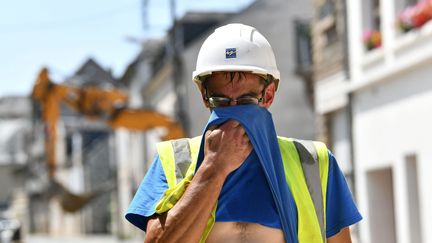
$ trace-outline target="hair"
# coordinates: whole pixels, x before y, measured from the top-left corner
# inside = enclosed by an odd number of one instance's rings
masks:
[[[229,77],[230,81],[233,82],[238,81],[244,78],[246,73],[250,73],[251,72],[243,71],[220,71],[224,73],[225,73],[226,77]],[[266,86],[267,86],[272,82],[274,81],[272,76],[270,75],[263,75],[255,74],[260,77],[260,81]],[[201,82],[203,88],[205,89],[207,84],[206,84],[208,80],[211,76],[211,74],[204,77],[202,77]]]

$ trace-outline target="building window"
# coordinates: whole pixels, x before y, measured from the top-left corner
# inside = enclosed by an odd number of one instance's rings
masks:
[[[371,50],[377,48],[381,46],[381,27],[380,4],[380,0],[368,0],[362,1],[363,31],[363,43],[366,50]]]
[[[380,0],[372,0],[372,29],[379,30],[381,29],[381,24],[380,7]]]
[[[338,22],[337,24],[338,14],[339,10],[338,9],[340,2],[335,0],[325,0],[319,8],[319,28],[322,32],[321,35],[323,39],[324,48],[330,46],[339,40],[338,35]]]
[[[392,168],[387,167],[380,169],[367,171],[366,175],[367,195],[369,208],[368,217],[370,224],[370,242],[375,243],[392,243],[397,242],[396,229],[395,200],[393,172]]]
[[[300,75],[310,75],[312,67],[312,57],[311,34],[311,29],[309,21],[301,20],[294,20],[295,31],[295,35],[296,65],[296,73]]]
[[[405,7],[416,5],[419,1],[417,0],[405,0]]]
[[[379,31],[381,28],[380,4],[380,0],[364,0],[366,1],[362,1],[362,11],[363,29],[366,30],[374,30]]]
[[[324,34],[325,34],[326,41],[326,45],[327,47],[334,43],[338,41],[338,34],[336,26],[336,25],[334,22],[329,28],[325,30]]]

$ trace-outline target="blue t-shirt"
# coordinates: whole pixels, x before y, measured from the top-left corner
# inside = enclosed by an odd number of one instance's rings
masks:
[[[256,153],[252,152],[241,166],[227,177],[220,194],[216,214],[216,222],[245,222],[258,223],[270,227],[277,228],[281,228],[281,224],[273,198],[262,168],[258,161]],[[327,190],[326,227],[326,238],[331,237],[347,226],[354,224],[361,220],[362,218],[352,198],[352,196],[345,179],[333,155],[329,151],[329,170]],[[168,187],[159,156],[156,156],[151,167],[144,178],[135,195],[129,207],[125,218],[140,229],[145,230],[148,218],[154,214],[156,205]]]

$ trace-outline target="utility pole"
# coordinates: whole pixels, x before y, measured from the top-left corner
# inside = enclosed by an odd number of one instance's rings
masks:
[[[175,107],[176,117],[178,121],[180,121],[186,134],[189,135],[189,119],[186,111],[187,91],[186,87],[182,79],[184,70],[183,61],[181,55],[182,50],[183,52],[183,42],[181,26],[178,23],[176,15],[176,0],[170,0],[170,7],[172,22],[172,28],[169,42],[170,44],[170,50],[172,66],[172,79],[177,101]]]
[[[170,13],[172,22],[172,26],[171,31],[167,33],[169,38],[168,41],[167,46],[169,57],[172,67],[172,76],[171,74],[174,90],[176,95],[175,114],[175,118],[181,123],[186,135],[189,135],[189,119],[186,111],[187,109],[187,90],[185,85],[182,79],[183,75],[184,68],[182,59],[181,54],[183,50],[183,34],[180,26],[177,20],[176,11],[176,0],[170,0]],[[149,0],[142,0],[142,15],[143,25],[144,29],[148,28],[148,6]]]

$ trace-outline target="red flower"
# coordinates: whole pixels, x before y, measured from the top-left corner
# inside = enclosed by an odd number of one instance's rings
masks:
[[[382,42],[381,38],[381,34],[379,31],[373,30],[365,30],[363,34],[363,42],[367,50],[371,50],[376,48],[381,47]]]
[[[414,6],[410,6],[405,9],[399,14],[397,22],[398,22],[398,26],[405,32],[410,30],[414,28],[418,28],[422,26],[427,22],[432,19],[432,0],[425,0],[418,3]]]
[[[410,6],[412,7],[408,7],[401,12],[398,17],[398,26],[405,32],[406,32],[414,28],[413,24],[411,20],[411,19],[414,14],[416,10],[414,6]]]

